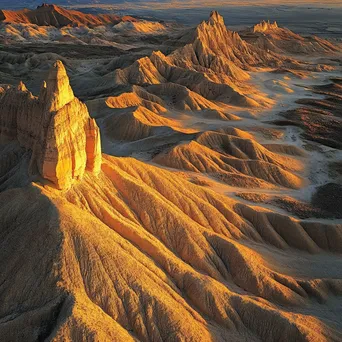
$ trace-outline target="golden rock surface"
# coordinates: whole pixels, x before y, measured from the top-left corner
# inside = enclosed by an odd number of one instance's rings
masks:
[[[22,82],[17,88],[7,86],[1,89],[0,105],[2,109],[2,114],[0,120],[0,139],[4,141],[17,139],[22,147],[32,151],[31,168],[32,173],[39,172],[42,177],[54,183],[58,189],[69,188],[73,180],[82,178],[85,169],[98,173],[101,166],[101,150],[99,130],[94,120],[89,117],[87,107],[73,95],[65,68],[61,61],[57,61],[49,72],[47,80],[43,82],[40,93],[38,97],[33,96]]]

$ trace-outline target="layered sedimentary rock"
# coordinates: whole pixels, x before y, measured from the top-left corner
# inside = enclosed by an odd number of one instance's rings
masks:
[[[50,71],[47,80],[43,82],[39,96],[35,98],[21,82],[18,87],[4,86],[0,89],[0,105],[1,109],[0,124],[0,141],[18,140],[19,144],[32,152],[31,167],[31,173],[39,172],[42,177],[53,182],[60,189],[69,187],[74,179],[78,179],[82,177],[86,169],[95,173],[99,172],[101,165],[101,151],[99,130],[94,120],[89,117],[87,107],[75,97],[69,83],[68,77],[62,62],[57,61]]]
[[[158,115],[142,106],[137,106],[135,107],[130,107],[119,114],[115,115],[109,116],[104,120],[105,126],[105,131],[108,137],[112,138],[113,140],[134,141],[146,138],[152,135],[157,127],[165,127],[170,132],[177,128],[176,122]]]
[[[319,83],[328,76],[291,71],[282,64],[273,68],[257,58],[262,49],[240,39],[239,35],[227,31],[220,16],[214,11],[210,19],[184,43],[188,47],[179,49],[160,47],[163,52],[148,53],[150,42],[156,39],[156,47],[163,38],[137,39],[134,50],[126,52],[82,46],[43,46],[26,45],[6,47],[9,52],[0,51],[0,77],[13,84],[17,77],[26,77],[34,94],[39,94],[41,72],[59,57],[68,62],[75,94],[85,100],[92,117],[96,119],[101,129],[103,150],[112,156],[103,154],[100,173],[99,138],[97,124],[89,117],[83,104],[73,96],[64,67],[57,62],[42,87],[38,97],[33,96],[22,83],[16,88],[4,86],[0,94],[0,138],[9,142],[0,145],[0,341],[204,341],[342,341],[341,301],[342,297],[342,225],[329,214],[324,221],[313,220],[314,205],[338,211],[341,189],[336,182],[320,187],[309,206],[309,195],[316,186],[333,177],[326,164],[342,159],[340,151],[322,146],[322,137],[341,141],[338,116],[341,111],[340,81],[315,89],[317,96],[309,96],[310,82]],[[294,112],[280,122],[292,127],[281,128],[268,121],[277,119],[279,110],[295,109],[294,100],[303,96],[307,110],[298,120]],[[237,71],[247,74],[257,65],[270,67],[250,73],[251,83],[220,67],[236,64]],[[63,191],[44,185],[39,177],[28,177],[29,164],[33,173],[40,172],[59,184]],[[264,49],[264,54],[285,63],[285,58]],[[273,110],[260,107],[269,100],[274,104]],[[245,109],[237,107],[245,104],[258,108]],[[299,75],[307,75],[308,80],[298,80]],[[309,146],[308,135],[316,142]],[[258,84],[265,94],[257,93]],[[242,54],[245,47],[251,56]],[[289,96],[286,87],[295,93]]]

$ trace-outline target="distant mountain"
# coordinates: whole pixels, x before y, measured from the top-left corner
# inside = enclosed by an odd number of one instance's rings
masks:
[[[129,0],[128,1],[118,0],[100,0],[102,1],[94,0],[57,0],[52,2],[55,3],[53,4],[60,6],[64,6],[87,5],[95,5],[100,3],[103,4],[121,4],[124,2],[134,2]],[[33,9],[42,4],[42,0],[32,0],[34,1],[27,0],[19,1],[15,2],[7,0],[3,0],[2,2],[1,0],[1,7],[5,9],[19,9],[24,8]],[[136,3],[137,2],[144,2],[140,0],[137,1],[133,1]],[[157,2],[161,2],[163,1],[159,1]]]
[[[52,26],[59,27],[71,25],[72,26],[86,25],[91,26],[96,26],[106,24],[115,24],[125,20],[134,21],[134,18],[128,16],[121,18],[120,16],[111,14],[98,14],[100,15],[87,14],[73,10],[67,10],[56,5],[43,4],[32,10],[25,9],[16,11],[8,10],[0,10],[0,21],[10,23],[18,23],[35,24],[41,26]]]

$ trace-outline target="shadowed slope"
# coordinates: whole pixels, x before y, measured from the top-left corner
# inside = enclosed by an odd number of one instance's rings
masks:
[[[275,122],[281,125],[292,125],[297,126],[303,129],[302,136],[306,139],[317,142],[323,145],[342,150],[342,79],[336,78],[331,80],[332,82],[326,85],[312,87],[312,90],[317,94],[324,96],[324,98],[316,99],[309,99],[305,98],[297,101],[300,106],[296,108],[283,113],[282,116],[287,120],[277,120]]]

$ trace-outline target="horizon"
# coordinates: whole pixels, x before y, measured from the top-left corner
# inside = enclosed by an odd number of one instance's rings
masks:
[[[99,1],[89,0],[71,1],[67,0],[45,1],[35,0],[31,1],[23,0],[13,3],[13,1],[5,0],[0,0],[0,8],[3,9],[35,8],[43,3],[52,4],[68,8],[104,8],[108,7],[120,10],[127,7],[134,10],[139,9],[146,9],[153,5],[155,10],[166,9],[185,9],[202,8],[225,7],[231,7],[278,6],[290,7],[313,6],[319,8],[328,8],[333,7],[342,8],[342,2],[339,0],[330,0],[323,3],[318,0],[312,0],[308,1],[304,0],[290,0],[286,1],[282,0],[273,0],[269,1],[265,0],[243,0],[239,1],[235,0],[231,1],[227,0],[216,0],[209,3],[203,0],[173,0],[169,1],[165,0],[105,0]]]
[[[100,1],[95,3],[91,0],[70,1],[66,0],[44,2],[69,9],[77,10],[92,14],[107,14],[130,15],[149,20],[175,22],[185,25],[193,26],[206,19],[211,10],[218,10],[226,19],[226,26],[235,31],[253,25],[263,20],[277,21],[280,25],[304,35],[314,35],[341,39],[342,32],[340,22],[342,15],[342,5],[340,1],[332,0],[322,4],[318,1],[277,1],[256,1],[252,0],[238,1],[214,1],[209,3],[203,0],[195,1],[190,0],[182,1],[149,0],[133,1],[118,0],[114,1]],[[0,4],[0,9],[5,9],[19,10],[24,8],[33,9],[42,4],[44,1],[20,1],[15,3],[2,0]]]

